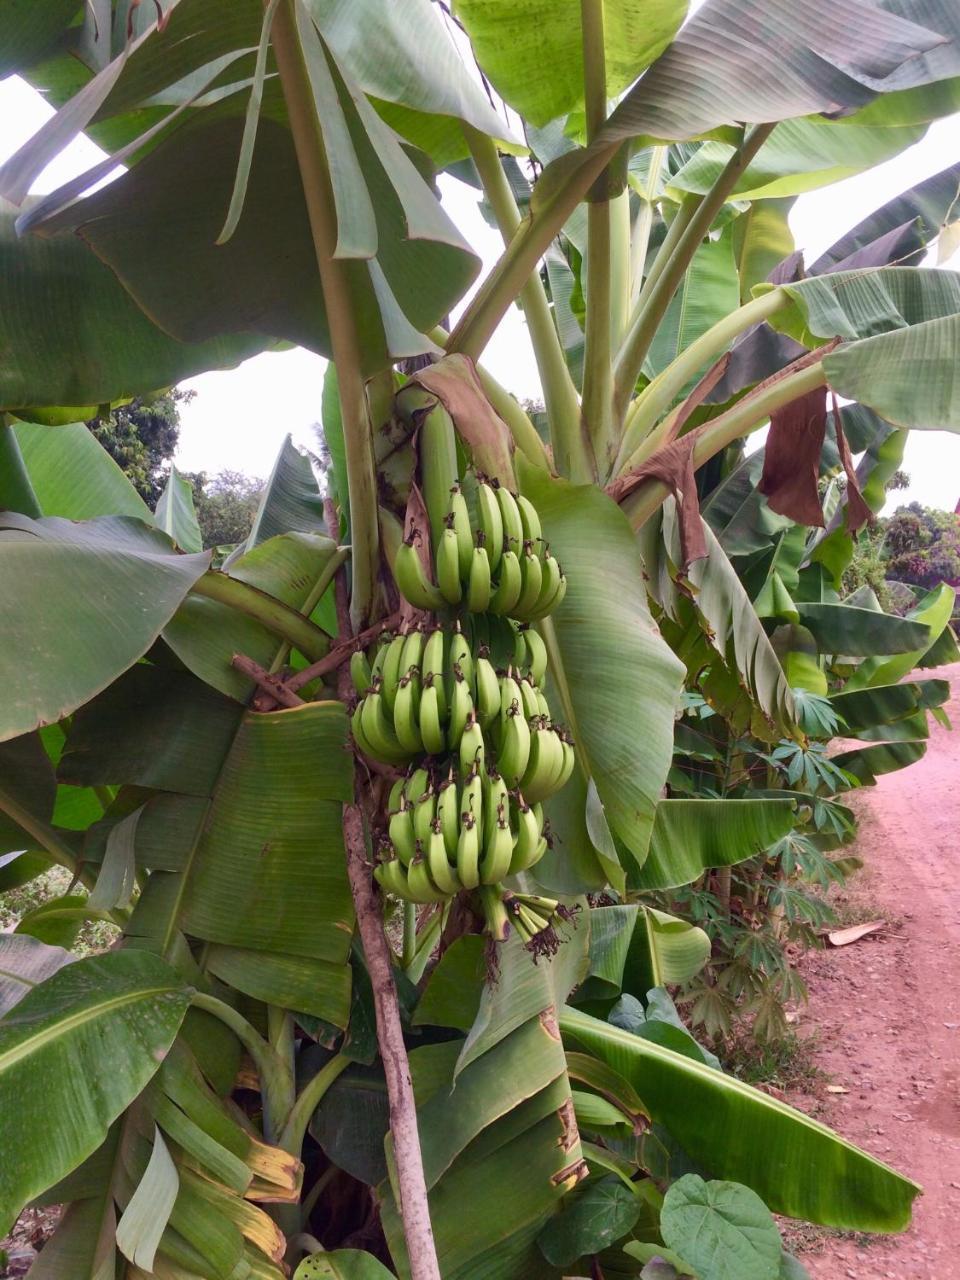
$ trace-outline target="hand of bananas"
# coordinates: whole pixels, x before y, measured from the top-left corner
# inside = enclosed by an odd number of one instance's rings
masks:
[[[477,528],[471,521],[469,509],[459,483],[450,492],[450,510],[443,515],[443,530],[432,546],[437,582],[431,582],[415,544],[417,531],[398,548],[393,571],[400,592],[412,605],[425,610],[465,609],[471,613],[488,613],[527,622],[545,617],[556,609],[566,594],[567,582],[558,562],[543,539],[540,519],[533,504],[521,495],[513,495],[504,486],[477,481]]]
[[[463,891],[477,890],[490,935],[501,941],[514,926],[528,945],[540,938],[534,950],[546,951],[557,941],[551,923],[564,914],[557,900],[510,893],[499,882],[533,866],[549,847],[540,804],[529,805],[520,793],[511,793],[501,775],[476,762],[458,779],[452,767],[441,782],[435,772],[421,766],[396,783],[391,791],[387,830],[380,844],[380,859],[374,873],[384,890],[415,903],[441,902]]]

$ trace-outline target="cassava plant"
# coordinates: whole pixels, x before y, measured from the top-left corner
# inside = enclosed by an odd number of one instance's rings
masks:
[[[791,592],[778,568],[762,611],[739,577],[712,493],[734,499],[726,520],[745,537],[752,512],[818,526],[828,390],[847,401],[829,437],[848,479],[836,528],[825,528],[795,610],[827,627],[852,535],[873,509],[850,449],[882,474],[908,427],[956,429],[960,277],[910,264],[950,216],[958,181],[949,170],[852,231],[806,273],[790,239],[785,201],[895,155],[956,104],[960,65],[956,6],[936,0],[708,0],[690,16],[683,0],[458,0],[453,15],[426,0],[35,0],[0,0],[0,66],[40,88],[58,112],[0,171],[0,585],[4,602],[0,886],[26,883],[54,863],[70,871],[71,892],[25,916],[0,951],[0,1230],[29,1202],[66,1205],[59,1227],[34,1264],[33,1280],[239,1280],[668,1275],[767,1280],[804,1273],[784,1252],[772,1211],[853,1230],[902,1230],[916,1185],[806,1117],[724,1075],[684,1029],[664,989],[693,979],[710,952],[704,931],[635,899],[744,861],[794,829],[794,799],[664,797],[683,687],[693,671],[709,706],[759,743],[807,745],[792,688],[810,656],[799,633],[765,627]],[[97,412],[288,342],[329,358],[319,400],[331,465],[328,494],[290,443],[281,451],[248,537],[215,568],[202,550],[188,483],[174,473],[153,514],[82,424]],[[542,382],[546,421],[536,424],[481,363],[487,343],[514,302],[522,306]],[[826,647],[862,656],[840,696],[887,704],[942,625],[939,596],[910,620],[912,649]],[[438,199],[448,172],[474,183],[504,238],[504,253],[450,326],[481,265]],[[28,194],[45,165],[82,130],[109,155],[50,195]],[[107,953],[78,960],[63,945],[87,918],[110,920],[122,936]],[[738,441],[770,422],[762,475],[737,462]],[[498,112],[462,51],[466,47],[517,125]]]

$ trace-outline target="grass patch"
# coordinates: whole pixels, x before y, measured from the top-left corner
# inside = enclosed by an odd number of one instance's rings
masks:
[[[724,1069],[746,1083],[757,1085],[770,1085],[783,1090],[813,1091],[816,1087],[828,1083],[829,1077],[816,1063],[816,1052],[818,1037],[816,1033],[800,1037],[792,1031],[781,1039],[769,1042],[758,1042],[749,1034],[738,1036],[728,1045],[722,1056]]]

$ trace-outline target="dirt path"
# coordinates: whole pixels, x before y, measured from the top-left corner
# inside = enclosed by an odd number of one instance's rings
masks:
[[[802,967],[810,987],[810,1004],[801,1014],[799,1031],[817,1034],[816,1064],[849,1093],[789,1099],[923,1185],[911,1229],[901,1237],[828,1238],[802,1259],[816,1280],[883,1280],[960,1280],[960,664],[927,673],[951,680],[952,696],[948,709],[954,733],[934,725],[926,757],[912,768],[880,778],[878,784],[855,798],[862,825],[858,846],[868,865],[852,892],[854,904],[891,922],[888,931],[842,949],[810,954]]]

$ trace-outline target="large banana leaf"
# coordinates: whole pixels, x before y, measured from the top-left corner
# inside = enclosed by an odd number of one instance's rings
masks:
[[[950,696],[949,682],[942,680],[926,680],[924,681],[871,686],[861,689],[847,689],[832,695],[830,700],[834,710],[842,717],[845,727],[854,732],[886,725],[912,715],[918,710],[942,705]]]
[[[508,6],[493,0],[457,0],[453,8],[466,29],[481,67],[503,99],[534,126],[543,126],[583,105],[584,77],[580,5],[577,0],[521,0]],[[607,97],[617,97],[668,46],[686,14],[686,0],[621,0],[618,4],[607,1],[601,5]]]
[[[589,962],[585,979],[572,998],[577,1002],[602,1000],[609,1004],[623,992],[640,999],[653,988],[688,981],[702,969],[710,954],[710,941],[703,929],[654,908],[633,903],[592,909],[590,913],[590,941]]]
[[[44,3],[24,5],[9,1],[0,7],[0,79],[5,77],[49,52],[82,6],[79,0],[48,0]]]
[[[29,993],[61,968],[78,958],[60,947],[48,945],[27,934],[0,934],[0,1017],[4,1016]]]
[[[630,876],[631,888],[661,890],[692,883],[708,868],[732,865],[764,851],[792,830],[795,823],[795,803],[791,800],[758,800],[726,798],[722,800],[694,799],[663,799],[658,806],[649,855],[643,866]]]
[[[54,427],[20,422],[13,425],[13,430],[32,486],[44,516],[57,516],[76,521],[111,515],[136,517],[149,524],[153,519],[148,507],[115,461],[99,443],[83,422]]]
[[[105,517],[79,525],[56,517],[34,521],[11,513],[0,514],[0,594],[5,602],[6,642],[0,652],[0,670],[7,692],[0,715],[0,739],[9,738],[63,718],[108,685],[146,652],[209,563],[208,555],[179,556],[164,535],[137,520],[124,517]]]
[[[570,585],[563,603],[544,628],[551,650],[551,677],[565,717],[576,741],[579,766],[594,782],[610,828],[639,863],[646,855],[658,797],[664,784],[672,753],[673,721],[682,680],[682,669],[656,630],[648,610],[643,583],[643,566],[628,522],[615,504],[595,487],[576,487],[528,467],[521,472],[521,484],[541,513],[546,540],[561,563]],[[644,724],[638,733],[636,707],[644,706]]]
[[[833,763],[850,773],[863,785],[873,785],[877,777],[910,766],[923,757],[926,752],[926,742],[921,740],[926,728],[925,723],[919,734],[913,733],[907,741],[892,741],[863,746],[852,750],[840,753],[833,758]]]
[[[940,33],[950,20],[948,14],[926,12],[924,17],[942,23],[929,30],[864,0],[707,0],[680,31],[675,41],[617,107],[600,138],[618,140],[639,135],[675,139],[694,138],[731,121],[760,122],[861,107],[886,88],[908,88],[956,74],[960,51],[953,42],[947,46],[943,65],[931,67],[918,56],[945,43]]]
[[[280,534],[299,533],[319,534],[327,531],[323,508],[323,500],[309,458],[293,446],[289,434],[285,439],[263,492],[251,529],[242,549],[248,552],[260,543]]]
[[[857,608],[845,603],[800,602],[797,606],[801,622],[815,636],[820,652],[858,657],[868,657],[878,654],[907,653],[925,649],[932,639],[929,630],[923,623],[865,608]]]
[[[78,406],[67,421],[92,417],[101,404],[144,394],[208,369],[233,367],[266,346],[264,337],[247,332],[196,342],[175,340],[136,305],[111,270],[70,234],[46,239],[17,236],[10,212],[0,212],[0,407],[27,412],[30,406]],[[42,343],[35,341],[38,333],[46,335]]]
[[[853,690],[893,683],[912,671],[930,647],[948,627],[955,601],[955,589],[944,583],[926,594],[906,615],[908,620],[927,626],[929,636],[917,649],[891,657],[873,656],[866,658],[845,685],[845,690]]]
[[[70,1172],[102,1143],[111,1124],[156,1073],[180,1026],[190,997],[175,973],[156,956],[120,950],[67,965],[24,997],[0,1023],[0,1080],[7,1103],[0,1111],[0,1133],[4,1154],[0,1177],[0,1228],[5,1234],[24,1203]],[[37,1132],[46,1134],[44,1142],[37,1142]]]
[[[897,1231],[906,1227],[917,1186],[815,1121],[766,1094],[684,1056],[574,1010],[568,1008],[561,1013],[561,1028],[566,1042],[581,1046],[613,1067],[635,1087],[653,1119],[665,1127],[711,1176],[743,1182],[757,1192],[773,1211],[851,1230]]]
[[[668,499],[658,516],[646,522],[638,537],[646,570],[648,591],[669,619],[678,624],[680,652],[693,648],[693,633],[704,642],[730,673],[731,680],[740,685],[759,711],[756,727],[762,730],[764,720],[775,738],[787,733],[795,718],[792,697],[781,666],[746,591],[709,525],[703,524],[708,556],[692,563],[681,579],[682,550],[675,503]]]

